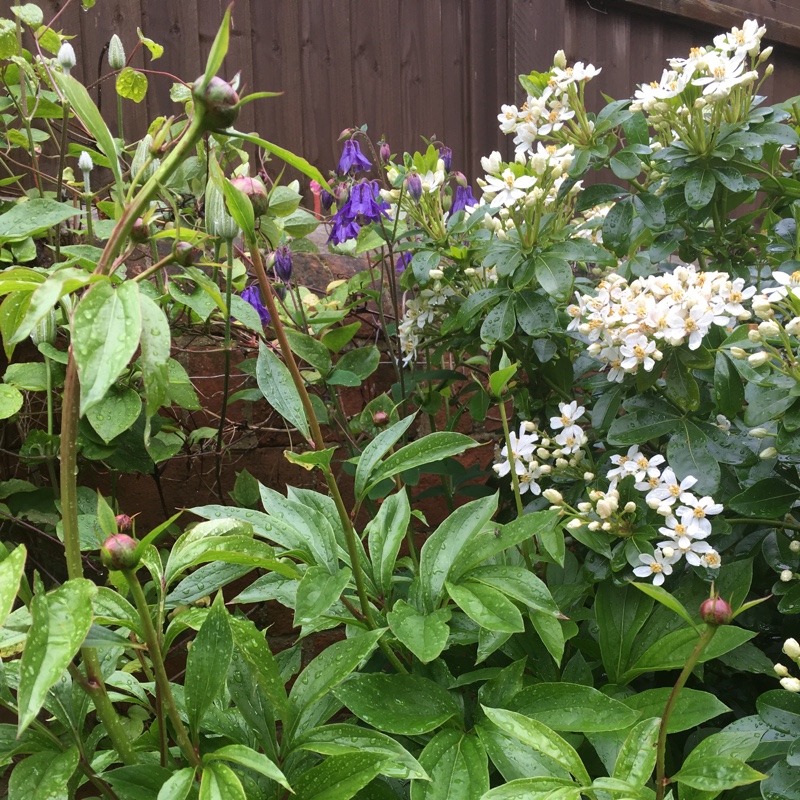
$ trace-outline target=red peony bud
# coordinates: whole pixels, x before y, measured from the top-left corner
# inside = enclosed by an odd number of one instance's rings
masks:
[[[258,217],[262,216],[267,211],[269,203],[268,193],[264,185],[259,179],[242,176],[232,179],[232,184],[249,198],[253,207],[254,215]]]
[[[204,78],[198,78],[191,90],[196,103],[201,105],[204,110],[206,127],[210,130],[226,129],[236,121],[239,113],[239,97],[233,86],[215,75],[209,82],[204,92],[200,91]]]
[[[132,528],[133,521],[131,517],[125,514],[118,514],[115,518],[117,529],[120,533],[125,533],[129,532]]]
[[[389,422],[390,418],[389,414],[383,411],[378,411],[373,415],[372,420],[374,425],[378,427],[386,426]]]
[[[143,243],[148,241],[150,237],[150,232],[149,227],[145,221],[140,217],[135,221],[130,234],[132,240],[137,243]]]
[[[175,247],[175,261],[182,266],[186,267],[190,266],[196,261],[200,254],[199,250],[190,243],[183,241],[179,241]]]
[[[709,625],[714,626],[729,625],[733,618],[733,613],[729,604],[720,597],[706,599],[702,604],[700,610],[700,615],[702,620]]]
[[[125,534],[114,534],[106,539],[101,548],[101,562],[106,568],[115,570],[132,569],[138,565],[138,559],[135,554],[138,544],[136,540]]]

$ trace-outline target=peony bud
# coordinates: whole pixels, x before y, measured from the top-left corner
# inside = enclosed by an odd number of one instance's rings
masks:
[[[118,35],[114,34],[111,39],[108,46],[108,63],[112,70],[120,70],[125,67],[126,57],[123,45]]]
[[[106,568],[115,570],[134,569],[138,563],[135,553],[138,543],[128,535],[120,533],[107,538],[101,547],[101,562]]]
[[[266,213],[269,205],[269,200],[266,188],[262,182],[257,178],[252,178],[244,176],[240,176],[233,179],[230,183],[248,197],[253,207],[255,217],[259,217]]]
[[[798,643],[796,639],[790,638],[785,641],[782,649],[785,654],[794,661],[800,660],[800,643]]]
[[[377,427],[385,427],[389,423],[390,419],[389,414],[383,411],[378,411],[373,415],[372,420],[373,424]]]
[[[144,219],[140,217],[135,221],[131,231],[130,236],[133,241],[137,243],[143,243],[148,241],[150,237],[150,232],[148,224],[144,220]]]
[[[174,254],[174,261],[184,267],[190,266],[200,257],[200,251],[189,242],[181,241],[175,245]]]
[[[700,618],[707,624],[713,626],[727,625],[732,621],[733,615],[732,610],[729,604],[720,597],[706,599],[702,604],[700,610]]]
[[[116,515],[115,520],[119,533],[128,533],[132,529],[133,521],[131,517],[125,514]]]
[[[76,55],[74,49],[70,43],[65,41],[61,46],[58,52],[57,60],[63,71],[66,75],[70,74],[72,68],[74,68],[76,64]]]
[[[206,128],[210,130],[225,129],[231,126],[237,119],[239,112],[239,97],[234,87],[215,75],[202,92],[201,88],[204,81],[203,77],[198,78],[192,88],[192,93],[197,105],[201,107],[205,114]]]

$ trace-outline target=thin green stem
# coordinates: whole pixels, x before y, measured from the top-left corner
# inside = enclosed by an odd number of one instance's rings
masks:
[[[61,196],[68,143],[68,125],[70,109],[70,105],[68,101],[64,100],[62,115],[62,123],[59,153],[59,162],[57,179],[56,200],[61,202]],[[61,228],[61,222],[56,226],[55,263],[60,262]]]
[[[510,467],[512,484],[518,516],[523,516],[523,507],[516,468],[516,456],[513,450],[504,402],[501,397],[497,407],[499,407]]]
[[[118,128],[118,138],[124,142],[123,123],[122,98],[117,92],[117,106]]]
[[[657,743],[656,780],[656,800],[663,800],[668,781],[665,775],[665,759],[667,732],[670,718],[683,688],[688,678],[700,657],[716,633],[718,626],[710,624],[702,634],[678,678],[670,694],[661,719]]]
[[[166,671],[156,631],[153,625],[149,607],[135,570],[126,568],[123,573],[128,583],[142,626],[142,630],[150,658],[156,683],[159,690],[162,704],[166,707],[167,713],[172,724],[177,742],[190,765],[196,767],[200,765],[200,759],[191,742],[189,734],[184,725],[177,708]],[[159,723],[163,725],[163,718]]]
[[[226,314],[224,334],[224,364],[223,387],[219,425],[217,433],[215,459],[217,491],[220,501],[224,502],[222,486],[222,468],[221,463],[224,431],[228,401],[231,363],[231,309],[232,287],[233,249],[233,239],[228,239],[226,243],[226,260],[227,268],[225,274],[225,294]]]
[[[790,522],[781,520],[765,518],[726,518],[727,523],[740,524],[765,524],[774,527],[797,531],[800,531],[800,524]]]

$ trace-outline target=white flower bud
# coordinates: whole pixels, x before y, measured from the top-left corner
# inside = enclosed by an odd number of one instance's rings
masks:
[[[483,156],[481,159],[481,165],[485,172],[489,174],[498,173],[500,172],[502,163],[502,157],[498,151],[493,151],[488,158]]]
[[[771,55],[773,51],[773,46],[769,46],[763,50],[759,56],[757,63],[758,64],[762,63],[768,59]]]
[[[623,511],[628,514],[636,512],[636,502],[630,501],[625,504]]]
[[[399,178],[399,172],[395,167],[391,167],[387,172],[387,178],[390,184],[394,185],[395,181]]]
[[[780,680],[781,686],[788,691],[794,693],[800,693],[800,679],[792,677],[785,677]]]
[[[609,522],[605,522],[601,524],[601,529],[605,531],[610,531],[613,527],[613,525]]]
[[[123,45],[118,35],[114,34],[109,42],[108,51],[108,63],[112,70],[120,70],[124,68],[126,59]]]
[[[549,451],[542,447],[536,449],[536,453],[539,458],[544,460],[549,459],[550,455]]]
[[[774,70],[774,64],[770,63],[767,67],[764,72],[764,78],[767,78],[773,74]],[[800,689],[795,689],[791,691],[800,691]],[[800,681],[798,681],[798,686],[800,686]]]
[[[762,450],[759,454],[759,458],[763,460],[768,460],[774,458],[778,455],[777,449],[774,447],[769,447]]]
[[[550,465],[542,465],[540,468],[540,473],[543,475],[548,475],[552,473],[552,466]]]
[[[595,474],[592,472],[586,471],[583,475],[583,480],[587,481],[591,481],[595,479]]]
[[[785,325],[785,329],[788,334],[794,336],[800,336],[800,317],[795,317]]]
[[[762,341],[762,337],[760,332],[756,329],[749,329],[747,336],[748,340],[752,343],[758,343]]]
[[[70,43],[65,41],[61,46],[58,52],[57,60],[62,69],[65,74],[69,75],[72,68],[74,68],[76,64],[76,55],[74,49]]]
[[[592,504],[588,502],[582,502],[577,505],[578,510],[584,513],[589,513],[592,509]]]
[[[564,50],[560,49],[555,53],[553,61],[553,65],[558,68],[562,69],[566,69],[567,62]]]
[[[739,347],[730,347],[730,354],[736,359],[741,360],[747,358],[747,352],[743,349]]]
[[[670,505],[664,504],[656,507],[656,513],[662,516],[667,517],[672,514],[672,509]]]
[[[761,366],[768,362],[770,358],[770,354],[764,350],[760,352],[749,355],[747,361],[752,367],[756,368]]]
[[[596,505],[596,512],[602,519],[606,519],[612,515],[613,511],[611,503],[606,499],[601,499]]]
[[[429,277],[433,280],[439,280],[443,278],[444,274],[443,270],[434,268],[429,271]]]
[[[766,438],[770,434],[765,428],[761,427],[757,427],[749,430],[749,436],[760,439]]]
[[[662,550],[663,556],[668,559],[670,559],[674,556],[675,552],[674,548],[670,546],[665,546]]]
[[[789,675],[789,670],[784,664],[776,663],[773,668],[775,673],[778,677],[785,677]]]
[[[575,529],[583,526],[584,522],[578,518],[574,518],[565,526],[570,529]]]
[[[569,462],[563,458],[556,458],[555,466],[559,469],[565,469],[569,466]]]
[[[800,553],[800,540],[794,540],[790,542],[789,548],[791,552],[796,553]]]
[[[476,274],[476,270],[472,267],[464,268],[464,272],[465,276],[470,277],[474,276]]]
[[[93,162],[90,155],[87,151],[82,151],[78,163],[79,169],[84,173],[89,173],[93,168]]]
[[[562,449],[558,448],[552,452],[552,456],[556,458],[562,458],[564,454]]]
[[[795,638],[789,638],[784,643],[782,650],[788,657],[795,661],[800,660],[800,644]]]
[[[587,526],[590,531],[596,531],[600,529],[602,524],[598,521],[593,521]]]
[[[758,327],[758,330],[761,335],[765,337],[772,337],[780,335],[780,326],[773,320],[767,320],[760,323]]]
[[[786,583],[791,582],[794,577],[793,573],[791,569],[785,569],[780,572],[780,581]]]
[[[563,503],[563,497],[559,491],[553,488],[549,488],[543,491],[544,498],[553,504],[557,505]]]

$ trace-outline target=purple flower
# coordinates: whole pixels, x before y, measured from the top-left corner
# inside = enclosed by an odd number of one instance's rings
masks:
[[[418,174],[414,172],[408,174],[405,182],[408,194],[415,203],[419,203],[422,193],[422,185],[421,180]]]
[[[347,201],[343,203],[332,219],[333,224],[328,243],[340,244],[357,236],[362,226],[371,222],[377,222],[382,215],[387,216],[384,209],[388,207],[380,196],[378,182],[362,180],[352,186]]]
[[[404,251],[397,254],[397,257],[395,263],[395,270],[396,274],[402,274],[410,264],[413,257],[411,251]]]
[[[342,155],[339,162],[338,169],[339,173],[343,175],[352,171],[367,170],[371,169],[372,165],[370,161],[364,156],[357,141],[349,138],[344,145]]]
[[[334,215],[332,228],[327,242],[338,245],[350,239],[356,238],[360,231],[361,226],[356,222],[345,218],[342,214],[342,209]]]
[[[326,190],[323,189],[321,193],[321,206],[326,212],[330,211],[334,201],[334,196]]]
[[[268,325],[271,321],[271,317],[268,310],[263,306],[259,286],[254,284],[241,292],[241,297],[252,306],[258,313],[263,325]]]
[[[292,256],[291,252],[287,246],[281,246],[275,250],[274,265],[274,269],[275,273],[280,280],[287,282],[291,279],[292,271]]]
[[[446,172],[450,171],[452,164],[452,152],[451,148],[445,146],[441,146],[439,150],[439,156],[442,160],[444,164],[444,168]]]
[[[468,206],[474,206],[477,202],[472,194],[471,187],[469,186],[456,186],[455,197],[451,206],[450,213],[453,214],[459,211],[463,211]]]

